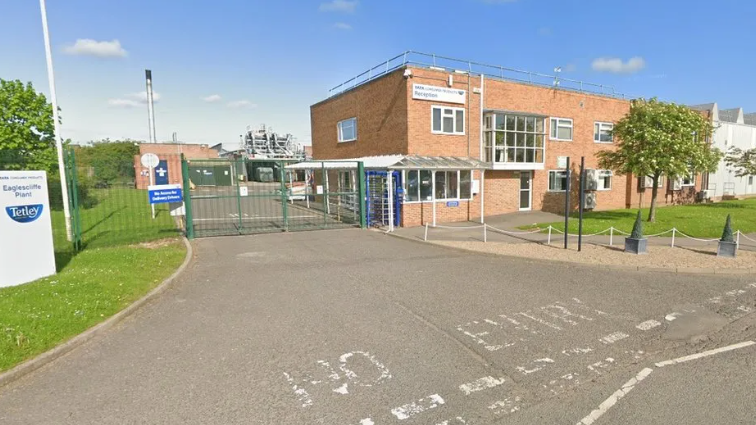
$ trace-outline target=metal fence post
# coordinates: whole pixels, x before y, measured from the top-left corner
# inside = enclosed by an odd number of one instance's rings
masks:
[[[188,162],[183,154],[181,156],[181,165],[183,185],[185,212],[186,230],[185,230],[187,239],[194,239],[193,213],[192,209],[190,179],[188,166]]]
[[[281,195],[283,222],[284,231],[288,231],[288,206],[287,202],[288,200],[288,192],[286,186],[286,179],[285,162],[281,160],[279,164],[280,166]]]
[[[564,237],[564,249],[568,249],[569,225],[570,199],[570,180],[571,176],[570,167],[570,157],[568,156],[566,160],[566,177],[565,198]]]
[[[676,228],[674,228],[674,226],[672,230],[671,247],[673,247],[674,249],[675,243]]]
[[[241,204],[241,199],[240,186],[238,177],[237,170],[238,161],[234,162],[231,162],[231,166],[233,175],[231,176],[236,182],[236,193],[238,216],[239,222],[238,233],[241,234],[243,233],[243,214]]]
[[[328,177],[324,162],[321,162],[322,178],[323,178],[322,182],[323,188],[323,228],[327,228],[327,220],[329,211],[328,186]]]
[[[426,221],[425,225],[424,240],[425,241],[427,242],[428,230],[428,224]]]
[[[72,243],[74,252],[79,252],[82,248],[82,230],[80,214],[80,208],[78,194],[78,179],[76,165],[75,153],[72,149],[68,149],[66,157],[68,164],[68,171],[66,174],[69,197],[71,201],[70,210],[70,214],[72,233]],[[66,167],[66,163],[62,166]]]
[[[487,225],[484,224],[483,227],[484,231],[483,232],[483,240],[485,244],[487,241]]]
[[[360,227],[364,229],[367,227],[366,216],[366,191],[365,178],[364,163],[360,161],[357,169],[359,185],[359,199],[360,221]]]
[[[736,233],[736,248],[740,249],[739,248],[739,244],[741,232],[739,229]]]
[[[550,224],[548,228],[548,233],[547,244],[550,245],[551,241],[552,230],[552,226]]]
[[[613,246],[613,230],[614,230],[613,226],[611,227],[610,228],[610,233],[609,246]]]

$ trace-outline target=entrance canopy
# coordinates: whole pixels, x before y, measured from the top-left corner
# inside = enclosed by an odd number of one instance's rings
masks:
[[[330,169],[356,169],[358,162],[363,162],[365,169],[390,169],[394,170],[415,169],[448,170],[483,170],[491,168],[489,164],[473,158],[465,157],[433,156],[405,155],[380,155],[340,160],[318,161],[306,161],[288,165],[285,169],[294,170],[317,169],[323,168]]]

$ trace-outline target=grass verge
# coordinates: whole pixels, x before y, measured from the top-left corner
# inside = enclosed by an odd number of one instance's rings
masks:
[[[64,253],[57,253],[57,262],[66,264],[56,275],[18,286],[0,289],[0,371],[6,370],[25,360],[46,351],[110,317],[144,295],[173,273],[184,260],[186,250],[181,240],[176,239],[165,242],[84,250],[71,258]]]
[[[706,238],[721,237],[727,214],[731,214],[733,231],[739,230],[746,234],[756,232],[756,198],[736,201],[725,201],[716,203],[673,206],[658,208],[655,223],[643,222],[644,234],[654,234],[670,230],[674,227],[690,236]],[[625,232],[631,232],[638,209],[624,209],[608,211],[584,212],[583,233],[588,234],[596,233],[612,227]],[[551,223],[537,223],[538,228],[551,226],[563,232],[564,222],[553,222]],[[569,229],[571,233],[577,233],[578,229],[577,213],[571,215]],[[645,220],[648,214],[648,209],[642,209],[642,216]],[[532,225],[520,227],[523,229],[532,228]]]

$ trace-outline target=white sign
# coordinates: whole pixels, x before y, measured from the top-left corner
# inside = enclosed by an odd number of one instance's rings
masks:
[[[565,156],[558,156],[557,159],[557,168],[564,169],[568,168],[567,167],[567,157]]]
[[[185,204],[182,202],[172,202],[168,204],[169,208],[169,212],[170,216],[184,216],[185,214]]]
[[[0,233],[1,237],[0,248],[0,287],[14,286],[52,275],[56,272],[50,211],[46,175],[45,171],[0,171]]]
[[[159,157],[155,154],[151,153],[147,153],[141,156],[141,163],[144,167],[152,169],[153,168],[157,167],[159,164]]]
[[[244,186],[240,186],[239,189],[239,195],[243,197],[247,197],[248,195],[248,187]]]
[[[466,94],[465,90],[443,87],[418,84],[413,84],[413,99],[426,100],[451,103],[465,104]]]

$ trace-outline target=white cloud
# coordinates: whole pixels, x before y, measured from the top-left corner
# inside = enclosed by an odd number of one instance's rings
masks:
[[[127,108],[136,107],[147,104],[147,94],[145,90],[141,92],[133,93],[125,95],[123,98],[119,98],[109,99],[107,102],[109,106],[116,107]],[[153,102],[158,102],[162,96],[157,92],[153,92]]]
[[[591,65],[592,69],[599,72],[607,72],[621,74],[629,74],[637,72],[645,68],[646,64],[645,60],[641,57],[633,57],[624,62],[619,58],[603,57],[605,58],[600,58],[594,59]]]
[[[326,3],[321,3],[319,7],[319,11],[329,11],[349,13],[353,13],[358,5],[358,0],[333,0]]]
[[[339,22],[334,24],[334,27],[338,29],[345,30],[351,30],[352,28],[353,27],[349,24],[341,22]]]
[[[251,107],[253,108],[257,106],[257,105],[247,100],[239,100],[237,101],[233,101],[228,103],[227,106],[231,108],[240,108]]]
[[[222,97],[219,95],[217,94],[213,94],[205,97],[200,98],[205,102],[210,103],[216,103],[222,100]]]
[[[73,55],[92,56],[104,58],[126,57],[128,53],[121,45],[118,39],[110,41],[98,41],[91,39],[77,39],[74,44],[65,46],[63,50],[65,54]]]

